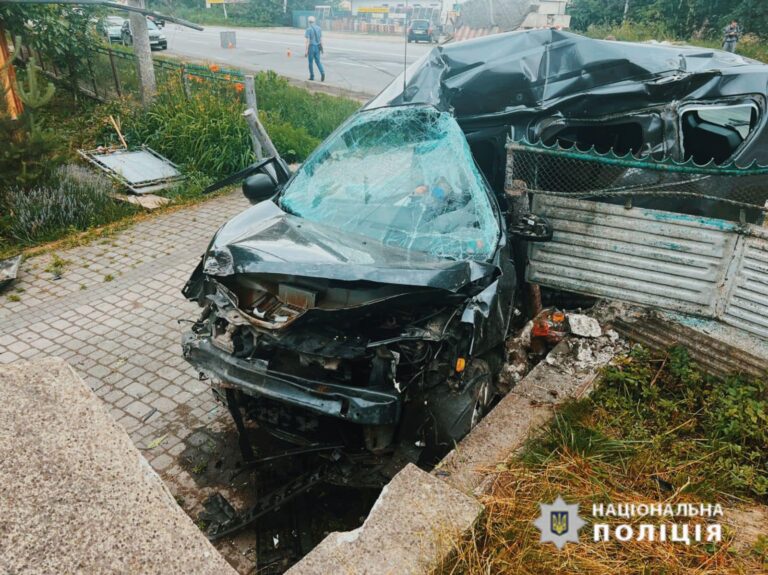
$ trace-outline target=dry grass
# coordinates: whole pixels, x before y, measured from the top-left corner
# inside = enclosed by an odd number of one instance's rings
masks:
[[[666,542],[631,541],[624,543],[614,541],[597,543],[592,541],[591,508],[593,502],[637,503],[662,502],[676,503],[692,501],[688,498],[660,492],[646,476],[635,474],[629,475],[620,467],[564,453],[557,460],[539,468],[532,468],[519,462],[512,464],[508,470],[497,472],[491,493],[481,499],[487,511],[472,533],[458,544],[454,556],[436,571],[442,575],[471,575],[506,573],[538,575],[553,574],[635,575],[640,574],[692,575],[711,574],[747,574],[768,573],[768,567],[755,555],[732,552],[734,532],[725,527],[723,541],[719,544],[686,544]],[[540,515],[539,502],[550,503],[561,493],[568,503],[580,503],[580,516],[589,522],[580,532],[580,545],[569,544],[560,552],[550,543],[539,543],[539,532],[532,522]],[[641,523],[669,523],[648,517],[629,520],[636,527]],[[623,519],[608,518],[605,522],[616,525],[624,523]]]

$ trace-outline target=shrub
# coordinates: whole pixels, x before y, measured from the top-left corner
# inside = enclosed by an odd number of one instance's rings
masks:
[[[249,130],[242,116],[245,106],[241,84],[196,76],[190,76],[186,95],[179,78],[170,78],[162,85],[157,98],[149,110],[133,112],[126,123],[127,134],[133,144],[146,144],[185,168],[215,178],[221,178],[242,169],[254,161]],[[287,81],[273,73],[263,73],[256,76],[256,88],[260,118],[281,155],[288,162],[303,161],[311,151],[359,106],[355,101],[310,92],[289,85]]]
[[[0,224],[4,236],[22,245],[28,245],[53,240],[71,231],[84,230],[90,227],[105,224],[138,211],[137,207],[116,201],[112,196],[112,184],[107,178],[76,165],[67,165],[55,170],[50,184],[36,186],[28,190],[15,186],[8,189],[0,199],[4,213],[9,214]]]

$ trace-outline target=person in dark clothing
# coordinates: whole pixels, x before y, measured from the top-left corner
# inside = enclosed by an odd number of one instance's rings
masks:
[[[737,43],[742,34],[742,29],[735,18],[729,25],[725,27],[724,32],[723,49],[731,53],[735,52]]]
[[[315,24],[315,16],[310,16],[308,20],[308,26],[305,32],[305,55],[308,59],[309,71],[310,75],[309,80],[312,81],[315,79],[314,74],[314,64],[316,63],[318,69],[321,75],[321,81],[325,81],[325,72],[320,58],[323,51],[322,38],[322,31],[320,27]]]

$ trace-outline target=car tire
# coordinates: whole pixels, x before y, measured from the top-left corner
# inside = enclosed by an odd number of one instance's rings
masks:
[[[462,377],[462,387],[460,391],[450,390],[447,385],[441,385],[430,391],[427,400],[434,428],[432,434],[436,439],[438,444],[450,449],[476,426],[479,422],[492,408],[496,394],[495,375],[487,361],[479,358],[472,358],[468,362]]]

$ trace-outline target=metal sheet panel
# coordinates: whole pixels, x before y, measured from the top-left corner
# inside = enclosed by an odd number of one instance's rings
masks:
[[[554,196],[534,195],[533,212],[545,216],[553,225],[554,235],[551,242],[530,244],[527,280],[543,285],[560,289],[682,312],[714,317],[717,312],[717,302],[722,299],[727,269],[738,240],[737,225],[726,221],[640,208],[627,209],[623,206]]]
[[[177,166],[147,146],[137,150],[116,149],[79,150],[80,155],[134,192],[141,195],[170,187],[183,178]]]
[[[730,290],[722,319],[727,323],[764,338],[768,338],[768,240],[764,231],[755,237],[748,237],[743,240],[743,247],[738,255],[737,271],[732,279],[732,286]]]

